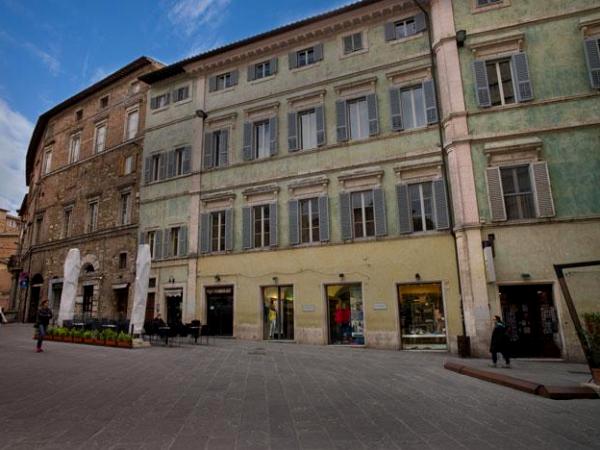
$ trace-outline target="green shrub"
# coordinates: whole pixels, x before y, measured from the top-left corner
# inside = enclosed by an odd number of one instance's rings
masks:
[[[118,335],[117,336],[117,332],[109,328],[106,329],[105,329],[100,333],[100,337],[107,340],[116,340]]]
[[[132,338],[133,337],[129,334],[122,331],[118,333],[117,339],[118,341],[125,342],[131,342]]]
[[[91,330],[87,330],[83,332],[82,335],[83,338],[88,339],[93,338],[93,334]]]
[[[582,315],[585,323],[585,328],[584,333],[590,349],[591,363],[592,367],[596,368],[600,368],[600,312],[593,313],[586,313]]]

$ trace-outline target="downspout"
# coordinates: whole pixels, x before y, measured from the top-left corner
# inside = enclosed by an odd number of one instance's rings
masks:
[[[435,101],[438,114],[438,120],[437,125],[440,145],[442,152],[442,168],[444,175],[444,182],[448,198],[450,230],[453,240],[455,251],[455,261],[458,274],[458,286],[460,302],[462,328],[464,337],[467,337],[464,313],[464,308],[462,292],[462,283],[460,275],[458,253],[458,249],[454,227],[455,222],[451,188],[449,181],[449,176],[446,149],[444,143],[444,137],[442,125],[442,119],[439,95],[440,92],[437,73],[437,67],[435,63],[434,53],[432,43],[432,29],[430,17],[428,13],[423,7],[418,0],[413,0],[413,2],[423,13],[425,17],[428,37],[428,42],[430,62],[432,70],[432,77],[436,92]]]

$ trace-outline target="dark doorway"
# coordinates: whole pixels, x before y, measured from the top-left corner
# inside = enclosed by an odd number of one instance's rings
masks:
[[[52,296],[51,307],[53,314],[53,323],[58,319],[60,308],[60,304],[63,286],[63,283],[54,283],[51,288],[52,292]]]
[[[93,301],[94,285],[84,285],[83,288],[83,294],[82,313],[83,319],[87,319],[92,317]]]
[[[39,286],[32,286],[30,294],[30,303],[28,313],[28,322],[36,322],[37,316],[38,307],[40,299],[41,287]]]
[[[178,324],[182,323],[182,294],[177,295],[171,295],[166,298],[167,316],[167,324]]]
[[[559,325],[552,293],[552,285],[548,284],[532,285],[512,285],[499,287],[503,319],[508,327],[508,331],[511,342],[511,352],[513,357],[533,357],[556,358],[561,357],[559,331]]]
[[[233,336],[233,287],[225,287],[221,288],[206,288],[207,312],[207,324],[209,328],[209,333],[214,336]]]
[[[145,314],[145,321],[151,321],[154,319],[155,315],[155,293],[150,291],[147,295],[147,300]]]
[[[124,320],[127,318],[128,308],[128,288],[123,288],[121,289],[115,289],[114,291],[116,300],[117,320]]]

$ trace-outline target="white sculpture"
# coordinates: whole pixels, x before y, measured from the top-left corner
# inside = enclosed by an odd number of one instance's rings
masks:
[[[148,244],[143,244],[138,247],[136,266],[136,274],[134,292],[134,300],[130,323],[133,327],[133,334],[138,335],[142,332],[145,316],[147,297],[148,286],[150,271],[151,259],[150,248]]]
[[[64,265],[63,287],[61,295],[58,321],[58,325],[62,327],[64,320],[73,320],[75,305],[75,299],[77,291],[78,281],[81,265],[80,253],[78,249],[70,249],[67,255]]]

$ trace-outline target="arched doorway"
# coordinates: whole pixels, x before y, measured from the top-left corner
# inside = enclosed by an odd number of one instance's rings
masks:
[[[33,276],[31,280],[30,297],[28,312],[27,321],[30,322],[35,322],[37,319],[37,313],[39,304],[41,297],[41,291],[43,284],[44,280],[42,275],[38,273]]]

